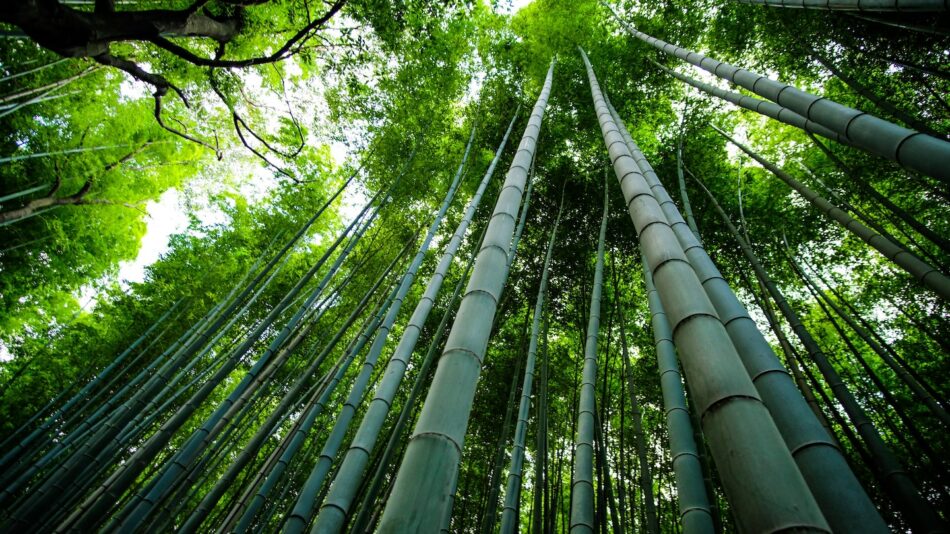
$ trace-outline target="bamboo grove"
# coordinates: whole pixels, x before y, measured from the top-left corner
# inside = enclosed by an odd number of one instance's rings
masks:
[[[0,41],[0,415],[0,532],[465,532],[494,533],[947,532],[950,528],[950,403],[950,240],[950,83],[947,3],[926,0],[806,2],[747,0],[636,2],[534,0],[509,13],[497,2],[196,2],[25,2],[0,8],[6,38]],[[156,203],[177,189],[190,218],[140,281],[118,283],[117,273],[155,226]]]

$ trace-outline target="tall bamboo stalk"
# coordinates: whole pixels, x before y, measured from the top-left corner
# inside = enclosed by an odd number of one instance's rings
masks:
[[[870,451],[874,461],[875,471],[886,491],[891,494],[905,513],[907,522],[922,532],[938,532],[944,528],[943,522],[920,492],[903,467],[885,443],[863,409],[846,386],[819,346],[811,336],[774,282],[770,278],[746,241],[739,233],[713,195],[706,189],[712,204],[734,237],[762,283],[767,290],[825,378],[836,398],[842,405]]]
[[[782,170],[730,136],[722,130],[712,125],[711,127],[727,140],[754,159],[773,174],[787,184],[819,210],[874,248],[944,300],[950,300],[950,278],[909,252],[903,247],[866,227],[855,219]]]
[[[366,358],[334,423],[316,463],[298,495],[296,503],[284,524],[284,533],[298,533],[303,531],[310,521],[317,496],[324,483],[351,421],[355,417],[357,408],[361,404],[372,377],[373,371],[403,302],[413,283],[431,242],[437,232],[458,188],[474,137],[474,127],[461,163],[437,212],[416,254],[402,278],[396,298],[377,332]],[[434,296],[427,294],[430,304]]]
[[[629,134],[623,122],[608,103],[618,129],[665,217],[723,324],[757,391],[771,415],[796,463],[825,517],[833,529],[885,532],[886,527],[835,443],[815,417],[784,367],[712,260],[687,226],[653,169]]]
[[[692,387],[707,436],[740,527],[752,531],[769,531],[781,528],[798,528],[809,531],[828,532],[829,528],[771,417],[759,397],[743,364],[691,264],[614,121],[586,55],[582,55],[586,65],[596,112],[610,157],[628,208],[641,242],[645,260],[651,268],[659,295],[668,314],[687,377]],[[737,458],[755,458],[747,463]]]
[[[573,491],[571,499],[570,533],[593,533],[596,526],[594,520],[593,456],[595,425],[595,386],[597,370],[598,336],[601,308],[601,298],[603,281],[604,247],[609,208],[608,190],[605,175],[603,213],[600,227],[594,277],[591,295],[584,349],[584,360],[577,412],[577,432],[575,440],[575,460],[571,483]]]
[[[649,267],[644,263],[643,268],[652,323],[663,402],[666,418],[681,520],[685,534],[714,533],[710,503],[703,479],[703,473],[694,436],[673,343],[672,332],[661,302],[655,288]]]
[[[551,259],[564,204],[564,192],[562,192],[561,201],[548,243],[536,300],[526,360],[517,421],[508,472],[504,506],[501,519],[500,533],[509,534],[517,531],[519,517],[517,515],[521,488],[525,443],[536,362],[541,321],[544,309]],[[540,489],[535,486],[534,492]]]
[[[618,21],[631,35],[669,55],[679,58],[774,102],[847,138],[853,146],[892,160],[911,169],[946,182],[950,182],[950,143],[897,125],[869,114],[805,92],[788,85],[660,40],[637,30],[619,17],[608,4],[602,2],[611,12]]]
[[[871,12],[942,12],[948,10],[948,4],[943,0],[735,0],[740,3],[763,5],[773,7],[778,7],[812,9],[818,10]]]
[[[552,82],[553,60],[540,95],[531,116],[500,193],[470,280],[417,423],[396,477],[392,494],[382,515],[379,532],[390,533],[422,530],[434,531],[440,528],[449,515],[456,482],[464,437],[498,301],[506,279],[510,245],[515,228],[517,210],[521,201]]]
[[[461,219],[445,250],[435,271],[430,278],[426,288],[388,364],[360,425],[339,467],[313,527],[312,532],[338,532],[342,527],[358,489],[370,459],[370,455],[381,431],[424,325],[433,307],[446,275],[467,231],[507,143],[509,135],[520,112],[520,107],[514,114],[491,163],[477,189],[464,211]]]

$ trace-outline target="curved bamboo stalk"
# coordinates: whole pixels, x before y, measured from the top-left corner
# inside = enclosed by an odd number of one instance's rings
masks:
[[[517,531],[519,519],[518,515],[525,444],[532,391],[535,374],[535,364],[537,355],[539,334],[544,307],[551,259],[564,204],[564,191],[562,191],[560,206],[552,228],[542,269],[542,273],[536,300],[526,361],[517,421],[508,472],[504,506],[501,519],[500,533],[509,534]]]
[[[790,306],[777,286],[770,278],[746,241],[740,234],[711,193],[706,189],[711,202],[727,227],[734,237],[762,283],[765,287],[825,378],[836,398],[841,404],[870,451],[874,461],[875,471],[885,489],[890,493],[904,511],[908,522],[922,532],[938,532],[944,529],[943,522],[919,491],[910,477],[885,443],[865,412],[848,389],[821,349],[801,322],[797,314]]]
[[[506,279],[510,245],[515,227],[517,210],[521,200],[552,82],[553,60],[543,87],[501,190],[470,280],[417,423],[396,476],[393,490],[382,515],[379,532],[390,533],[423,530],[433,531],[440,528],[449,515],[464,439],[475,391],[500,294]]]
[[[591,534],[595,531],[594,508],[593,465],[595,423],[595,386],[597,370],[598,334],[601,310],[601,299],[603,280],[604,246],[609,208],[609,200],[607,182],[605,174],[603,213],[599,233],[596,265],[591,295],[584,349],[584,359],[577,415],[577,432],[575,442],[575,461],[571,484],[573,491],[571,498],[570,533],[585,532]]]
[[[768,161],[715,126],[709,125],[717,132],[734,145],[754,159],[773,174],[799,193],[803,197],[822,212],[877,250],[887,258],[910,274],[919,282],[945,300],[950,300],[950,278],[895,243],[866,227],[848,214],[835,206],[787,173]]]
[[[674,338],[695,397],[698,411],[740,528],[752,531],[771,531],[782,528],[798,528],[806,531],[825,532],[830,530],[771,417],[761,400],[738,354],[666,217],[639,168],[610,113],[589,61],[584,56],[596,113],[627,207],[639,236],[645,258],[654,274],[654,281],[673,328]],[[738,462],[735,458],[755,458],[754,462]]]
[[[626,30],[635,37],[669,55],[675,56],[715,75],[727,80],[774,102],[847,138],[853,146],[892,160],[908,168],[938,179],[945,183],[950,182],[950,143],[913,130],[902,127],[869,114],[808,93],[788,85],[660,40],[637,30],[620,18],[608,4],[602,2]]]
[[[352,503],[357,493],[372,452],[402,380],[422,330],[434,305],[439,291],[490,181],[520,111],[520,107],[515,112],[498,148],[475,193],[464,210],[463,215],[423,293],[383,374],[382,378],[345,455],[341,462],[313,527],[312,532],[337,532],[341,530]]]

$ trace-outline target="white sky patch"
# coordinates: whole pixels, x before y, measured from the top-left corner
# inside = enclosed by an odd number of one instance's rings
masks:
[[[533,1],[534,0],[501,0],[496,7],[497,12],[510,15],[515,13]]]
[[[124,283],[143,281],[145,276],[145,268],[159,259],[161,255],[168,251],[170,237],[174,234],[184,232],[187,228],[189,220],[181,201],[181,195],[177,189],[169,189],[162,194],[158,201],[151,201],[145,206],[148,213],[146,232],[142,239],[138,255],[134,261],[120,263],[118,279]]]

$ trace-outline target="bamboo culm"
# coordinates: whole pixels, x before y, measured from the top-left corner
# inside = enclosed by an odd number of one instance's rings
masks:
[[[409,395],[406,400],[399,417],[391,430],[389,439],[381,455],[378,466],[372,478],[359,508],[359,513],[355,519],[351,532],[361,533],[369,530],[370,512],[373,501],[378,494],[391,459],[402,436],[404,428],[408,424],[417,399],[426,383],[426,378],[442,341],[456,303],[476,257],[474,251],[470,256],[464,271],[456,284],[451,297],[447,302],[445,310],[421,365]],[[475,253],[479,249],[485,233],[483,229],[482,236],[476,244]]]
[[[479,376],[497,306],[507,275],[510,246],[515,228],[517,210],[521,202],[551,86],[554,66],[553,60],[541,92],[496,202],[487,232],[453,326],[450,332],[422,410],[398,471],[392,492],[382,515],[379,531],[385,533],[439,529],[448,518],[455,489],[464,438]]]
[[[517,531],[519,500],[521,487],[525,444],[537,355],[539,334],[544,307],[551,259],[564,205],[564,195],[562,191],[561,203],[549,238],[536,300],[526,361],[514,439],[509,467],[504,506],[501,519],[500,533],[509,534]]]
[[[754,159],[773,174],[794,189],[803,197],[822,212],[884,255],[888,259],[907,272],[923,285],[933,291],[944,300],[950,300],[950,278],[909,252],[898,244],[891,241],[863,225],[841,209],[835,206],[800,182],[744,145],[738,142],[719,128],[710,126],[734,145]]]
[[[807,531],[826,532],[830,530],[768,411],[762,402],[740,358],[693,268],[614,121],[586,55],[582,55],[586,65],[596,112],[605,142],[629,212],[639,236],[645,259],[654,274],[654,281],[670,322],[688,381],[692,387],[703,426],[740,528],[752,531],[770,531],[781,528],[797,528]],[[736,458],[755,458],[756,462],[741,462]]]
[[[781,292],[765,271],[752,250],[707,188],[707,194],[714,207],[737,242],[763,284],[827,381],[835,397],[842,405],[870,451],[874,461],[875,471],[886,491],[891,494],[906,516],[907,521],[922,532],[936,532],[944,528],[943,523],[923,496],[907,473],[885,443],[865,412],[848,389],[821,349],[804,326]]]
[[[788,85],[660,40],[637,30],[619,17],[608,4],[604,3],[625,30],[633,36],[667,54],[681,59],[691,64],[774,102],[847,138],[853,146],[897,162],[908,168],[938,179],[945,183],[950,182],[950,143],[913,130],[902,127],[869,114],[805,92]]]
[[[593,460],[595,413],[595,388],[597,365],[598,334],[601,310],[601,298],[603,282],[604,247],[609,208],[609,196],[605,175],[603,213],[599,233],[594,279],[592,288],[584,348],[584,360],[577,415],[577,432],[575,440],[575,461],[571,484],[573,491],[571,499],[570,533],[593,533],[595,529],[594,513]]]
[[[672,332],[653,282],[649,268],[644,262],[644,276],[652,322],[663,401],[669,435],[670,449],[684,534],[712,534],[715,530],[713,524],[710,503],[703,479],[703,473],[694,436],[672,338]]]
[[[334,335],[327,343],[319,355],[311,361],[306,370],[299,374],[298,378],[283,397],[281,402],[268,418],[259,428],[245,446],[241,454],[232,461],[227,471],[219,478],[210,492],[206,495],[181,528],[181,532],[195,532],[244,467],[255,458],[257,451],[290,409],[299,402],[300,394],[308,382],[309,377],[314,376],[327,356],[362,313],[370,299],[411,246],[411,240],[392,261],[374,283]]]
[[[296,502],[283,527],[285,533],[298,533],[303,531],[310,521],[317,497],[324,483],[351,421],[355,417],[357,408],[361,404],[376,364],[403,303],[415,279],[416,274],[441,223],[453,200],[464,170],[474,137],[474,128],[460,165],[437,212],[414,257],[402,278],[397,296],[376,334],[359,374],[353,384],[340,412],[336,418],[315,466],[300,491]]]
[[[237,349],[232,351],[232,355],[204,385],[144,444],[138,448],[132,458],[110,477],[64,522],[69,525],[79,526],[86,523],[101,520],[117,501],[116,495],[129,486],[150,458],[162,448],[175,429],[179,428],[197,408],[199,403],[236,367],[242,357],[256,342],[273,321],[289,306],[311,278],[316,274],[343,239],[355,229],[357,235],[362,234],[372,223],[383,204],[379,204],[370,216],[364,221],[365,216],[384,192],[380,191],[365,206],[338,238],[287,294],[269,313]],[[268,358],[260,358],[259,365],[255,364],[254,372],[245,376],[238,388],[245,387]],[[287,337],[290,331],[284,328],[272,342],[272,349]],[[112,455],[110,450],[102,450],[97,458],[97,463],[105,463]],[[345,257],[345,250],[339,257]]]
[[[757,391],[770,413],[798,467],[832,529],[886,532],[887,528],[833,440],[815,417],[784,367],[699,241],[685,223],[653,169],[627,131],[623,122],[608,103],[621,135],[648,184],[675,236],[702,285]]]
[[[446,275],[467,231],[507,143],[509,135],[520,112],[520,107],[515,112],[498,148],[475,193],[464,210],[463,215],[423,293],[384,372],[379,384],[360,425],[339,467],[313,527],[312,532],[336,533],[341,529],[370,459],[369,454],[374,447],[407,368],[418,339],[432,309]]]

